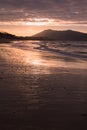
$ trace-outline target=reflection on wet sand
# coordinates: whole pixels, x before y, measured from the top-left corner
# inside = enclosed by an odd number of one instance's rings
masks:
[[[57,71],[55,71],[59,68],[74,69],[86,69],[87,67],[87,62],[78,58],[74,57],[64,56],[64,55],[48,52],[44,52],[43,50],[41,51],[34,49],[33,48],[32,44],[30,44],[28,43],[30,47],[28,49],[28,46],[26,51],[26,48],[22,50],[23,46],[23,44],[21,49],[20,45],[19,47],[20,44],[16,45],[16,47],[14,46],[11,47],[9,44],[9,46],[5,45],[1,47],[2,50],[0,55],[8,62],[15,65],[16,66],[13,66],[15,72],[18,73],[24,73],[28,74],[28,73],[30,74],[31,72],[31,74],[35,72],[35,74],[38,73],[36,74],[41,74],[46,73],[44,74],[50,73],[57,73]],[[26,46],[26,45],[24,46],[25,48]],[[3,54],[4,52],[4,56]],[[54,72],[53,71],[54,69]]]
[[[33,43],[23,44],[18,44],[13,46],[13,44],[0,46],[0,104],[0,128],[3,130],[7,129],[12,130],[16,130],[14,129],[21,130],[58,130],[79,130],[86,129],[87,127],[86,122],[87,124],[87,67],[87,62],[86,60],[77,58],[78,57],[65,56],[58,53],[53,53],[48,51],[40,50],[33,48],[35,46],[31,44]]]

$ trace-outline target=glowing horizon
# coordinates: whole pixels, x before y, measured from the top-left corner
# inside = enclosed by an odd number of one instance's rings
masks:
[[[27,21],[22,20],[22,19],[19,21],[6,21],[0,22],[0,25],[2,29],[0,29],[0,31],[2,31],[14,34],[20,36],[31,36],[37,33],[47,29],[60,30],[67,30],[69,29],[78,31],[82,32],[87,33],[87,26],[86,21],[72,21],[68,20],[66,21],[57,19],[41,18],[30,18],[32,19],[27,19]]]
[[[87,0],[81,0],[83,1],[77,0],[38,0],[20,0],[16,1],[12,0],[0,0],[0,31],[4,31],[10,33],[21,36],[30,36],[42,31],[46,29],[61,30],[67,30],[69,29],[87,33]]]

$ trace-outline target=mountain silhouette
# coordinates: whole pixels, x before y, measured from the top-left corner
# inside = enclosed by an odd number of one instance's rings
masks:
[[[87,34],[85,33],[83,33],[75,31],[69,30],[63,31],[59,31],[48,29],[50,30],[45,30],[35,35],[33,35],[34,38],[38,38],[42,39],[46,40],[44,39],[51,40],[64,40],[67,41],[65,40],[76,41],[74,40],[81,41],[87,41]]]
[[[1,32],[0,33],[0,42],[4,41],[19,40],[53,40],[68,41],[87,41],[87,34],[85,33],[83,33],[75,31],[69,30],[63,31],[59,31],[48,29],[50,30],[45,30],[30,37],[26,36],[27,37],[19,36],[15,36],[15,35],[4,32],[5,33]]]
[[[4,32],[0,32],[0,39],[9,39],[7,40],[12,39],[13,39],[17,38],[17,36]]]

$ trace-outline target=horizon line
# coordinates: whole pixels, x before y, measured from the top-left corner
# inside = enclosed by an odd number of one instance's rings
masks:
[[[58,31],[58,32],[62,31],[60,32],[65,31],[72,31],[82,33],[87,34],[87,32],[80,31],[71,29],[58,30],[54,29],[46,29],[41,31],[40,31],[34,34],[29,36],[30,35],[16,35],[16,34],[4,31],[0,31],[0,33],[5,33],[17,36],[18,37],[31,37],[44,31],[49,31],[47,30],[54,31]]]

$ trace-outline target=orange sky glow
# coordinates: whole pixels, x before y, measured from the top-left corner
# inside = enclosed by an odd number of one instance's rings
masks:
[[[11,33],[19,36],[31,36],[39,32],[47,29],[60,30],[67,30],[69,29],[78,31],[87,33],[87,25],[85,20],[83,24],[83,22],[79,22],[78,24],[78,21],[71,21],[67,20],[69,21],[51,19],[47,18],[32,18],[34,19],[30,19],[28,20],[27,18],[27,21],[22,20],[22,19],[19,21],[10,21],[10,22],[8,21],[0,22],[0,31],[5,32]]]
[[[11,33],[20,36],[31,36],[35,34],[44,30],[50,29],[57,30],[73,30],[87,33],[87,0],[0,0],[0,31],[5,32]]]

